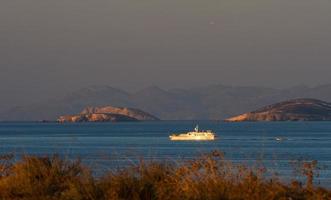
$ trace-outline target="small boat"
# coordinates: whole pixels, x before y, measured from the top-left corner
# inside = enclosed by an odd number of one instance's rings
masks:
[[[286,140],[286,138],[282,137],[275,137],[275,140],[278,141],[282,141]]]
[[[198,124],[193,131],[185,133],[177,134],[173,134],[169,136],[170,140],[176,141],[185,140],[213,140],[215,139],[215,135],[211,130],[203,131],[199,131],[199,129]]]

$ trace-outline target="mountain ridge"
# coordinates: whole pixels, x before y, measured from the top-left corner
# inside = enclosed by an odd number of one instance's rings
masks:
[[[138,109],[133,108],[119,107],[109,106],[109,105],[105,107],[87,107],[82,110],[79,114],[73,115],[65,115],[61,116],[56,120],[61,123],[70,122],[109,122],[132,121],[154,121],[159,120],[158,118],[148,113]]]
[[[293,99],[266,106],[257,110],[245,113],[227,119],[224,121],[231,122],[254,121],[331,121],[331,103],[315,99],[307,98],[302,98],[300,99]]]
[[[88,106],[93,106],[100,107],[110,105],[117,107],[125,107],[138,108],[147,112],[164,120],[184,120],[211,119],[222,120],[249,111],[258,109],[263,106],[279,102],[290,99],[303,98],[313,98],[331,102],[331,84],[312,87],[303,86],[284,89],[278,89],[263,87],[237,86],[228,86],[220,84],[208,86],[188,89],[173,89],[167,90],[157,87],[149,87],[136,92],[129,92],[108,86],[94,86],[81,89],[70,93],[62,97],[24,106],[17,106],[0,113],[0,120],[7,121],[53,120],[62,115],[69,113],[77,113]]]

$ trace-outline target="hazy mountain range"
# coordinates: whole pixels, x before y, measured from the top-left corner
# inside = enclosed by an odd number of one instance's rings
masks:
[[[286,89],[277,89],[261,87],[246,87],[219,85],[214,85],[190,89],[174,89],[166,90],[156,87],[149,87],[134,93],[130,93],[122,90],[107,86],[95,86],[87,87],[61,97],[25,106],[17,106],[0,113],[0,120],[4,121],[19,120],[56,120],[57,116],[76,113],[88,106],[106,106],[110,105],[115,106],[137,108],[147,112],[163,120],[179,120],[202,119],[214,119],[219,120],[257,109],[267,105],[290,99],[299,98],[313,98],[331,102],[331,84],[314,87],[299,86]]]

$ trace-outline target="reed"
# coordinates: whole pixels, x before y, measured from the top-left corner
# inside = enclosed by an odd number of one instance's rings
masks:
[[[14,162],[11,155],[0,156],[0,199],[51,200],[55,199],[64,200],[74,199],[81,200],[111,200],[128,199],[136,200],[140,199],[149,200],[157,199],[164,200],[206,200],[233,199],[238,200],[301,199],[331,199],[331,191],[325,188],[313,186],[314,170],[317,165],[315,161],[311,162],[305,162],[301,167],[302,175],[306,175],[306,183],[302,183],[297,180],[288,183],[282,182],[278,176],[271,177],[266,175],[267,169],[263,167],[249,167],[244,165],[231,163],[225,159],[222,152],[215,151],[190,161],[168,162],[158,162],[141,160],[139,164],[109,172],[101,177],[94,177],[91,170],[78,160],[67,160],[56,155],[49,157],[24,156],[20,161]]]

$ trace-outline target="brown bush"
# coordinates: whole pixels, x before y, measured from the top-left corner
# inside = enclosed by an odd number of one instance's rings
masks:
[[[246,200],[293,199],[331,199],[331,191],[324,188],[313,187],[312,173],[313,167],[316,166],[316,162],[309,164],[305,162],[303,174],[307,176],[307,183],[303,184],[296,180],[289,184],[283,183],[276,177],[265,176],[267,170],[262,167],[249,167],[242,165],[237,165],[225,160],[221,152],[214,152],[191,161],[171,162],[152,162],[142,161],[137,165],[111,172],[99,178],[93,177],[89,169],[83,166],[79,160],[73,161],[62,159],[58,156],[44,157],[25,156],[21,161],[9,164],[8,159],[0,164],[0,199],[41,199],[45,200],[52,199],[77,199],[88,200],[92,199],[109,200],[129,199],[136,200],[140,199],[149,200],[157,199],[164,200],[188,200],[241,199]]]
[[[8,169],[7,175],[2,177],[0,180],[0,194],[2,199],[44,199],[42,200],[51,199],[94,199],[97,189],[94,185],[94,180],[89,171],[89,170],[82,166],[79,160],[73,162],[61,159],[56,155],[50,157],[38,157],[26,156],[20,161],[12,165],[10,169]]]

